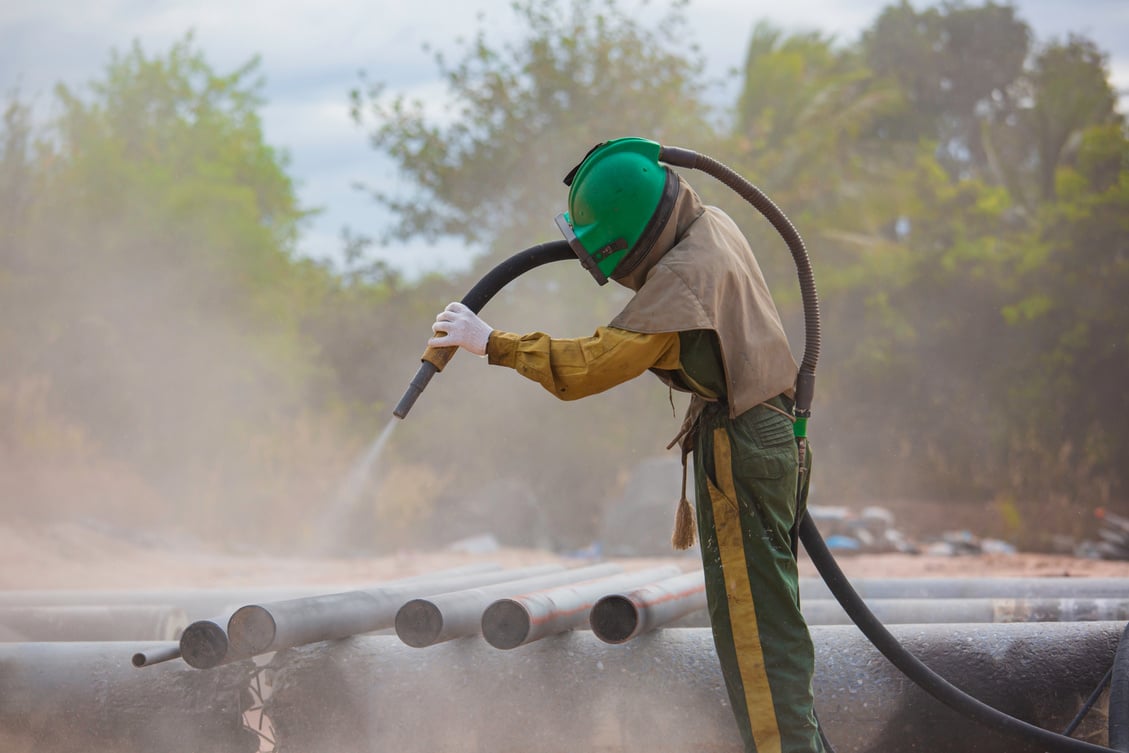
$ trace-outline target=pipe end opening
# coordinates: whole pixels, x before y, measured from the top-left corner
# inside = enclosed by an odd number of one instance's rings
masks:
[[[502,599],[491,604],[483,614],[482,621],[483,636],[491,646],[500,649],[513,649],[525,643],[529,636],[532,625],[529,613],[517,602],[511,599]]]
[[[604,642],[615,644],[622,643],[633,637],[639,625],[639,615],[635,604],[625,596],[613,594],[601,598],[593,607],[590,614],[591,627],[595,635]]]
[[[271,613],[260,605],[249,605],[236,610],[229,619],[227,633],[232,649],[237,652],[249,656],[267,651],[273,645],[277,632],[277,625]]]
[[[222,663],[228,654],[229,642],[224,628],[210,620],[194,622],[186,628],[180,639],[180,646],[182,657],[186,663],[195,668],[204,669],[215,667]]]
[[[438,641],[443,627],[443,615],[437,606],[431,602],[424,599],[415,599],[404,604],[397,613],[395,620],[395,629],[398,636],[404,643],[412,647],[421,648],[432,645]]]

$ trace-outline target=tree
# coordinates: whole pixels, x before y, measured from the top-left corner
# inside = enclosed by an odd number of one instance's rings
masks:
[[[917,12],[904,3],[885,10],[861,40],[872,73],[860,66],[852,83],[814,41],[754,34],[747,89],[762,85],[766,93],[742,124],[777,139],[747,163],[749,172],[779,166],[774,154],[807,154],[808,144],[842,144],[845,161],[835,162],[832,149],[810,149],[829,190],[802,190],[789,169],[771,175],[787,197],[809,242],[824,298],[826,340],[818,405],[822,464],[840,498],[921,497],[1000,502],[1012,521],[1037,521],[1080,536],[1088,519],[1078,507],[1114,504],[1124,496],[1125,477],[1112,459],[1125,451],[1126,434],[1112,417],[1124,413],[1120,385],[1129,375],[1119,297],[1127,295],[1123,271],[1125,132],[1100,51],[1079,36],[1041,46],[1028,62],[1021,53],[1031,42],[1011,7],[946,5]],[[853,115],[843,105],[799,127],[765,128],[772,118],[805,111],[797,102],[851,101],[849,91],[880,92],[891,80],[901,93],[850,128],[839,128],[836,142],[820,125]],[[1025,546],[1047,546],[1046,526],[1008,529]],[[847,181],[852,176],[878,176],[877,182]],[[858,442],[859,431],[876,441]]]
[[[557,185],[569,167],[593,145],[618,135],[643,134],[656,140],[675,142],[700,132],[709,110],[701,98],[703,64],[695,47],[684,44],[688,35],[682,2],[676,2],[647,25],[615,3],[598,3],[593,0],[518,0],[511,8],[528,33],[523,39],[498,45],[481,26],[453,65],[440,53],[434,59],[448,87],[448,111],[458,116],[445,123],[431,123],[422,104],[399,96],[387,97],[384,84],[375,81],[351,92],[354,116],[360,124],[373,123],[370,137],[373,147],[391,157],[415,192],[402,199],[382,191],[375,195],[399,220],[389,235],[393,238],[455,236],[496,251],[513,249],[533,237],[545,237],[553,228],[551,219],[559,210],[560,198],[545,187]]]
[[[1037,232],[1016,264],[1013,296],[1003,310],[1012,336],[1024,344],[1016,368],[1022,376],[1011,395],[1017,431],[1011,449],[1013,464],[1025,470],[1015,485],[1026,492],[1048,494],[1059,503],[1062,526],[1076,530],[1078,520],[1067,515],[1079,500],[1090,508],[1123,500],[1129,487],[1129,476],[1121,460],[1129,450],[1123,417],[1129,414],[1129,403],[1124,386],[1129,374],[1129,315],[1125,302],[1129,289],[1129,137],[1122,125],[1112,124],[1087,128],[1079,138],[1073,167],[1059,168],[1055,192],[1057,200],[1043,207]]]
[[[1008,104],[986,123],[987,147],[1002,181],[1030,213],[1038,203],[1054,201],[1057,171],[1073,160],[1085,130],[1091,127],[1121,123],[1123,119],[1116,111],[1117,97],[1109,81],[1106,58],[1091,40],[1071,34],[1065,43],[1054,42],[1044,46],[1014,85]]]
[[[902,105],[897,88],[875,77],[854,48],[838,48],[832,39],[815,32],[787,34],[765,23],[756,25],[749,44],[743,87],[737,106],[731,150],[733,167],[771,193],[775,201],[819,244],[825,260],[833,260],[836,268],[857,257],[860,237],[869,242],[882,235],[896,214],[898,204],[891,177],[903,153],[872,137],[878,123]],[[751,215],[747,207],[738,207],[731,194],[717,200],[729,208],[758,248],[772,248],[780,243],[765,223],[744,221]],[[795,277],[787,254],[765,254],[759,258],[762,266],[788,282]],[[824,283],[832,277],[833,269],[824,261]]]
[[[381,82],[367,83],[351,95],[357,122],[370,127],[372,145],[396,162],[409,187],[403,196],[381,191],[375,195],[398,219],[385,240],[452,235],[485,250],[472,274],[418,295],[427,312],[412,325],[421,351],[431,318],[449,301],[460,297],[484,268],[525,247],[559,237],[551,219],[566,208],[562,177],[594,144],[621,135],[643,135],[665,143],[698,144],[712,140],[698,51],[689,45],[684,3],[677,1],[644,22],[614,2],[527,0],[512,5],[525,36],[502,44],[481,27],[454,63],[437,54],[436,63],[447,84],[447,109],[458,117],[436,123],[421,105],[387,93]],[[396,442],[407,455],[436,458],[437,465],[458,472],[460,497],[473,485],[516,476],[537,492],[559,545],[587,544],[599,523],[600,504],[613,493],[619,471],[642,453],[662,452],[665,442],[655,438],[678,431],[666,391],[656,382],[642,380],[577,404],[559,405],[532,383],[516,384],[513,374],[475,378],[465,355],[455,359],[420,402]],[[626,297],[609,287],[598,292],[578,265],[536,271],[510,287],[482,315],[501,329],[542,329],[561,335],[580,335],[609,320]],[[433,449],[440,440],[446,450],[438,456]]]
[[[1020,77],[1029,48],[1031,33],[1028,25],[1016,17],[1016,8],[989,1],[978,7],[947,1],[918,12],[905,0],[886,8],[861,40],[868,63],[878,76],[896,80],[906,95],[905,110],[882,125],[881,133],[891,140],[935,139],[942,163],[953,177],[982,177],[988,166],[979,128],[986,112],[998,109],[1008,100],[1008,88]]]
[[[258,113],[261,101],[255,60],[227,75],[213,71],[188,35],[163,55],[150,56],[136,43],[127,53],[113,53],[101,77],[82,90],[60,84],[56,90],[59,117],[33,147],[32,133],[19,104],[10,105],[5,123],[2,182],[8,221],[0,261],[2,380],[45,379],[52,408],[78,423],[102,456],[130,468],[161,494],[179,521],[193,526],[216,515],[224,528],[266,517],[269,505],[286,506],[285,482],[302,472],[292,460],[305,430],[314,431],[312,388],[327,377],[312,343],[299,332],[304,311],[326,288],[325,271],[293,263],[294,245],[303,216],[282,154],[265,143]]]

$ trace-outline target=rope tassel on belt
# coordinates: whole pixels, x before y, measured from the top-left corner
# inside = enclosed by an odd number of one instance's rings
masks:
[[[687,495],[687,458],[692,449],[701,414],[705,406],[705,401],[692,398],[679,432],[665,448],[669,450],[677,444],[680,445],[682,468],[681,497],[677,507],[671,541],[673,548],[677,550],[686,550],[694,545],[696,538],[696,530],[693,511]]]
[[[682,450],[682,486],[681,497],[676,512],[674,528],[672,535],[672,546],[677,550],[685,550],[693,546],[696,538],[695,524],[692,509],[686,494],[687,484],[687,464],[686,459],[689,452]]]

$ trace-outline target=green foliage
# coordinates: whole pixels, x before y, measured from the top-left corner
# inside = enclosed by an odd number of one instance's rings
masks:
[[[343,269],[295,256],[303,220],[284,156],[265,143],[259,119],[261,88],[255,61],[224,75],[211,69],[189,35],[164,54],[116,53],[88,89],[57,88],[55,122],[40,128],[17,96],[7,104],[0,133],[0,419],[0,478],[38,457],[80,479],[90,498],[138,500],[154,516],[236,532],[253,525],[270,537],[311,540],[361,440],[375,433],[411,377],[437,312],[504,256],[557,236],[552,221],[568,195],[560,179],[595,142],[635,134],[709,153],[758,184],[786,211],[806,238],[823,298],[825,340],[811,432],[820,458],[813,503],[922,497],[995,503],[1001,527],[1023,545],[1044,545],[1047,531],[1082,534],[1091,507],[1125,508],[1129,358],[1129,138],[1101,51],[1081,36],[1038,45],[1012,5],[945,3],[917,11],[905,1],[885,9],[856,44],[758,23],[751,35],[740,94],[729,111],[713,110],[686,3],[677,0],[647,13],[593,0],[520,0],[511,7],[523,35],[501,43],[485,20],[452,57],[434,57],[447,88],[440,112],[366,79],[350,95],[354,117],[406,179],[404,193],[373,192],[395,218],[380,242],[451,236],[465,241],[475,263],[469,274],[410,281],[369,255],[371,240],[345,233]],[[679,427],[681,407],[655,380],[642,379],[578,403],[558,403],[539,387],[461,354],[434,381],[388,447],[387,497],[369,493],[353,541],[398,546],[458,533],[477,490],[520,520],[531,497],[555,546],[590,542],[626,471],[662,449]],[[596,288],[576,263],[526,274],[482,312],[497,329],[584,336],[614,316],[628,296],[613,286]],[[752,209],[706,177],[686,176],[708,201],[725,207],[750,235],[799,351],[800,315],[794,272],[784,245]],[[53,489],[32,501],[47,513],[71,509]],[[127,469],[118,485],[100,485],[98,469]]]
[[[434,119],[421,103],[387,95],[382,82],[368,82],[351,93],[354,116],[360,124],[372,124],[372,146],[390,156],[417,193],[402,198],[379,192],[375,196],[399,218],[391,238],[455,236],[502,254],[555,233],[552,219],[560,210],[561,200],[542,187],[554,185],[594,144],[619,136],[644,132],[656,140],[675,143],[699,130],[706,112],[701,95],[702,62],[696,48],[686,46],[687,20],[679,1],[646,23],[617,3],[588,0],[523,0],[512,4],[512,11],[527,33],[520,41],[498,45],[484,21],[470,41],[463,44],[455,63],[438,53],[434,60],[447,87],[446,116]]]
[[[959,2],[946,2],[917,11],[905,0],[886,8],[862,38],[863,55],[877,76],[897,81],[904,95],[904,109],[882,123],[880,132],[890,140],[913,141],[925,138],[936,141],[940,161],[953,176],[979,177],[989,166],[981,131],[985,113],[996,111],[1009,99],[1008,90],[1020,74],[1028,52],[1031,34],[1028,25],[1016,17],[1015,7],[987,2],[982,6],[969,6]]]
[[[680,1],[644,18],[614,2],[528,0],[511,5],[525,36],[513,43],[498,43],[485,21],[452,61],[438,54],[435,63],[447,85],[446,108],[453,117],[436,117],[403,97],[389,96],[380,82],[367,82],[351,95],[356,119],[369,128],[372,145],[393,159],[413,190],[405,196],[375,195],[399,219],[385,240],[452,235],[486,250],[472,274],[439,287],[429,282],[400,301],[427,302],[423,310],[412,311],[415,348],[403,357],[394,389],[401,389],[410,375],[402,367],[418,356],[435,313],[451,300],[461,297],[484,269],[523,248],[559,237],[551,219],[564,208],[567,192],[560,179],[596,142],[636,133],[667,143],[700,144],[709,112],[703,100],[702,62],[697,49],[687,45],[688,21]],[[462,491],[505,477],[520,478],[539,495],[558,541],[581,546],[592,535],[604,500],[613,492],[619,472],[635,455],[658,452],[678,428],[665,391],[655,382],[642,381],[573,406],[558,405],[536,385],[474,371],[483,367],[462,354],[434,381],[397,440],[405,456],[432,456],[439,468],[459,470]],[[595,288],[578,264],[529,274],[488,306],[482,316],[499,329],[548,331],[563,335],[586,335],[612,317],[625,300],[622,292]],[[406,319],[395,314],[380,337],[395,341]],[[438,457],[432,449],[438,441],[446,450]]]
[[[10,103],[5,121],[0,203],[6,208],[4,242],[0,260],[0,338],[4,351],[0,381],[40,380],[56,409],[81,426],[99,454],[128,466],[158,492],[181,522],[249,520],[289,503],[278,483],[287,477],[276,467],[300,424],[324,422],[308,414],[327,377],[314,343],[300,333],[307,308],[317,303],[330,281],[323,270],[294,262],[294,247],[305,211],[298,204],[283,156],[264,143],[258,112],[261,102],[254,61],[227,75],[214,72],[188,36],[163,55],[150,56],[136,43],[126,54],[113,53],[101,77],[81,91],[60,84],[56,91],[57,117],[49,129],[34,130],[19,100]]]
[[[1035,215],[1039,204],[1055,200],[1057,174],[1061,166],[1074,163],[1083,132],[1090,127],[1119,124],[1123,117],[1116,112],[1116,96],[1109,82],[1105,58],[1089,40],[1072,35],[1065,43],[1053,42],[1042,47],[1029,65],[1010,87],[1007,100],[992,117],[982,122],[982,133],[993,178],[1008,189],[1024,217]]]
[[[1127,489],[1124,472],[1111,460],[1125,449],[1125,432],[1110,416],[1127,414],[1113,386],[1126,379],[1124,300],[1124,134],[1100,53],[1081,37],[1047,44],[1029,59],[1033,35],[1011,5],[945,3],[918,11],[905,2],[886,8],[856,45],[841,45],[817,32],[786,33],[763,22],[752,31],[741,92],[730,117],[717,117],[693,96],[697,64],[612,6],[607,20],[582,0],[563,12],[559,1],[515,5],[530,34],[526,41],[498,49],[482,31],[457,65],[438,59],[457,120],[436,119],[376,86],[352,96],[358,119],[373,118],[372,145],[392,157],[419,193],[406,199],[378,196],[401,219],[391,237],[457,235],[491,250],[490,260],[545,237],[548,219],[564,200],[547,189],[587,146],[611,135],[635,134],[685,144],[723,160],[769,193],[806,236],[824,296],[825,343],[813,430],[821,446],[821,502],[898,496],[1010,501],[1003,526],[1029,544],[1041,543],[1021,515],[1039,505],[1066,530],[1079,528],[1075,500],[1107,502]],[[562,409],[532,387],[473,372],[474,363],[456,362],[440,408],[420,418],[419,450],[435,432],[453,441],[477,431],[492,440],[453,460],[472,481],[499,471],[528,479],[554,508],[608,492],[614,469],[629,464],[633,453],[654,451],[656,396],[636,385]],[[599,325],[615,312],[623,297],[586,291],[574,269],[559,277],[554,269],[521,280],[483,314],[498,328],[575,334],[582,318]],[[792,332],[799,332],[800,313],[789,256],[771,228],[725,189],[689,175],[706,199],[727,209],[750,235]],[[491,406],[487,412],[454,410],[463,401]],[[455,298],[472,282],[468,277],[450,290]],[[562,34],[548,18],[570,18]],[[614,115],[615,134],[597,130]],[[614,48],[643,54],[614,56]]]
[[[901,203],[889,179],[897,151],[871,137],[879,122],[901,104],[900,93],[891,85],[874,77],[855,50],[837,48],[832,40],[817,33],[786,34],[763,22],[754,28],[745,65],[745,84],[737,104],[734,132],[729,144],[719,146],[733,168],[764,188],[811,240],[813,227],[825,234],[819,238],[825,261],[820,283],[837,285],[860,255],[882,243],[885,229]],[[788,253],[779,253],[780,243],[774,231],[731,192],[725,191],[715,199],[732,214],[762,252],[758,258],[784,301],[794,299],[793,272]]]

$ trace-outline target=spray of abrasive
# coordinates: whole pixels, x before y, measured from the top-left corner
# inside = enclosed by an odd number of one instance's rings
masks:
[[[361,496],[369,484],[372,473],[399,420],[394,418],[389,421],[381,432],[366,448],[349,469],[323,519],[321,526],[321,545],[331,547],[337,543],[345,530],[350,516],[356,508]]]

